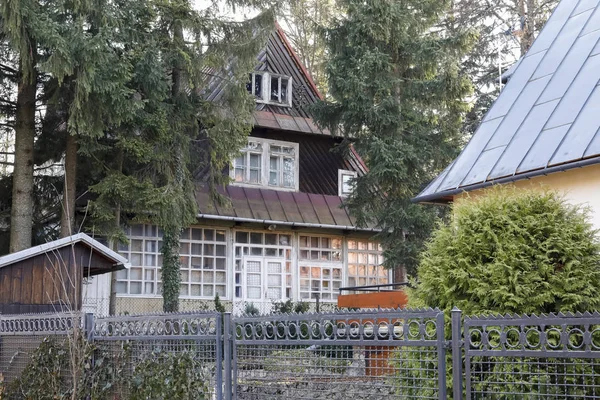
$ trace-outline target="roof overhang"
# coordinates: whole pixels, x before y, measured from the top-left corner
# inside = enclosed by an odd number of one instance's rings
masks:
[[[375,228],[342,225],[312,223],[268,220],[262,220],[258,219],[227,216],[207,214],[198,214],[196,218],[203,219],[209,219],[223,221],[230,221],[240,223],[249,223],[269,225],[282,226],[293,228],[313,228],[360,232],[371,232],[376,233],[381,232],[381,229]]]
[[[36,246],[17,252],[0,257],[0,268],[10,265],[23,260],[29,258],[51,252],[63,247],[80,243],[84,244],[109,260],[113,261],[113,267],[109,270],[104,269],[100,271],[94,268],[90,268],[91,275],[105,272],[109,272],[122,269],[129,268],[130,264],[127,259],[96,240],[92,238],[84,233],[80,233]]]
[[[443,204],[453,202],[453,197],[459,194],[472,191],[486,188],[495,185],[504,184],[519,181],[566,171],[578,168],[582,168],[591,165],[600,164],[600,156],[563,164],[509,176],[472,185],[460,187],[453,189],[422,196],[418,196],[412,199],[412,203],[432,203]]]

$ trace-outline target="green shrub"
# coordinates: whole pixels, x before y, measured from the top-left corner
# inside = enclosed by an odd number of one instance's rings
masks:
[[[590,311],[600,308],[600,248],[596,232],[588,221],[588,210],[571,205],[556,193],[548,191],[542,193],[506,187],[489,189],[485,196],[465,199],[454,204],[448,222],[441,224],[428,243],[422,257],[419,270],[419,282],[409,296],[412,305],[437,307],[445,311],[448,323],[451,309],[456,306],[462,310],[464,315],[501,314],[509,313],[524,314],[576,311]],[[481,357],[478,367],[472,366],[472,373],[480,376],[472,382],[475,389],[490,393],[498,391],[529,394],[533,398],[549,394],[564,396],[585,395],[599,383],[598,368],[591,360]],[[423,370],[423,360],[405,354],[397,382],[401,386],[415,378],[415,371]],[[427,389],[433,389],[434,373],[426,374]],[[447,358],[447,383],[451,386],[451,360]],[[446,332],[448,340],[451,331],[448,325]],[[573,378],[567,385],[562,381]]]
[[[201,400],[212,398],[209,382],[211,372],[191,351],[184,351],[176,353],[156,351],[145,356],[143,360],[135,365],[131,382],[131,394],[128,400],[161,400],[178,399]]]
[[[455,305],[468,315],[487,313],[531,313],[593,310],[600,307],[600,248],[595,231],[587,220],[587,210],[569,204],[560,196],[550,191],[542,193],[503,187],[491,189],[483,197],[457,202],[453,207],[449,222],[441,225],[427,245],[420,264],[419,283],[414,295],[428,306],[441,308],[448,312]]]

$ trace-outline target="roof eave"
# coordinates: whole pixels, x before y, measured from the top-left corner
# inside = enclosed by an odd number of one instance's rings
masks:
[[[332,229],[345,231],[368,232],[378,233],[382,230],[378,228],[359,227],[354,226],[327,224],[314,223],[296,222],[259,219],[247,218],[209,214],[198,214],[197,219],[208,219],[226,221],[230,221],[242,223],[256,223],[268,225],[277,225],[289,227],[306,228]]]
[[[503,184],[537,177],[565,171],[577,168],[582,168],[591,165],[600,164],[600,156],[596,156],[591,158],[544,168],[519,174],[467,186],[435,193],[428,195],[415,197],[411,201],[414,203],[448,203],[452,201],[449,199],[459,194],[489,187],[498,184]]]

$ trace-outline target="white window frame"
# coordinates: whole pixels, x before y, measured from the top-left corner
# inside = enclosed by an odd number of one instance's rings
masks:
[[[230,167],[230,178],[234,181],[231,183],[237,186],[252,187],[261,187],[275,190],[290,191],[299,191],[299,144],[297,143],[261,138],[251,137],[247,141],[260,143],[262,147],[261,164],[261,174],[259,183],[239,182],[235,182],[235,160]],[[270,154],[271,156],[270,146],[275,146],[294,147],[294,187],[277,186],[269,185],[270,161]],[[249,180],[249,170],[246,166],[246,180]],[[280,182],[283,172],[283,165],[280,171]],[[249,165],[249,157],[247,160],[247,165]]]
[[[322,271],[319,279],[321,286],[318,291],[321,302],[335,303],[339,294],[339,288],[345,286],[345,270],[347,266],[344,255],[344,248],[346,239],[344,236],[328,235],[324,235],[316,233],[299,233],[297,242],[298,254],[297,252],[298,265],[297,267],[298,275],[296,279],[297,291],[297,296],[300,301],[315,301],[311,294],[315,293],[310,285],[308,290],[309,298],[302,298],[302,293],[307,291],[302,290],[301,281],[302,280],[301,273],[301,268],[318,268]],[[324,238],[331,240],[337,239],[341,241],[341,249],[335,249],[331,246],[327,248],[319,246],[315,247],[309,246],[304,248],[301,244],[301,236],[306,236],[310,240],[313,238],[319,238],[319,242]],[[339,251],[340,255],[339,260],[335,260],[311,259],[309,253],[309,258],[303,259],[301,255],[303,250],[323,252],[324,251],[332,252]],[[324,278],[323,273],[323,269],[330,269],[332,274],[329,278]],[[322,285],[324,281],[331,282],[331,287],[325,292]],[[340,274],[339,279],[333,277],[333,269],[340,269]],[[332,295],[328,300],[323,297],[324,292]],[[334,287],[334,281],[338,281],[340,286],[337,288]],[[309,281],[314,280],[309,271]]]
[[[285,258],[250,256],[246,256],[242,258],[243,270],[242,301],[253,302],[280,301],[287,301],[286,292],[286,262]],[[257,262],[261,263],[261,294],[260,298],[250,298],[248,295],[247,262]],[[278,299],[269,299],[268,294],[269,286],[268,281],[269,275],[273,275],[268,273],[268,263],[270,262],[280,263],[282,268],[281,273],[279,273],[281,280],[281,297]]]
[[[339,197],[346,197],[352,193],[344,193],[343,188],[343,177],[349,175],[353,176],[351,177],[355,179],[356,179],[358,175],[356,171],[354,171],[339,169],[338,172],[338,193]]]
[[[279,74],[274,74],[264,71],[256,71],[251,74],[251,79],[250,83],[252,89],[251,94],[255,95],[256,101],[258,103],[263,103],[286,107],[292,107],[293,79],[292,77]],[[278,78],[278,83],[280,87],[282,79],[288,80],[287,98],[283,100],[281,98],[281,90],[279,90],[278,101],[271,101],[271,78]],[[257,96],[254,94],[255,82],[255,75],[262,75],[262,81],[261,96]]]

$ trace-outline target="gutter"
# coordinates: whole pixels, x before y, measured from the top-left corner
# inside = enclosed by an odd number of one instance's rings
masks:
[[[596,155],[596,157],[578,161],[537,170],[493,180],[445,191],[432,194],[411,199],[411,203],[432,202],[441,203],[440,198],[447,196],[453,196],[465,192],[486,188],[493,185],[499,184],[503,184],[517,181],[551,174],[559,172],[564,172],[571,169],[584,167],[600,163],[600,157]]]
[[[203,219],[209,219],[227,221],[251,223],[256,223],[268,225],[278,225],[290,227],[315,228],[328,229],[371,232],[381,232],[381,229],[373,228],[359,228],[354,226],[350,226],[326,224],[321,224],[298,222],[279,221],[271,220],[264,220],[227,216],[222,216],[206,214],[198,214],[196,218]]]

